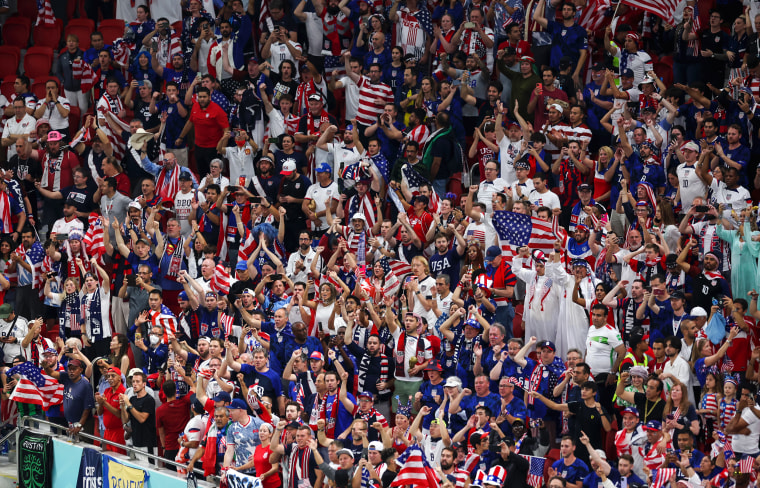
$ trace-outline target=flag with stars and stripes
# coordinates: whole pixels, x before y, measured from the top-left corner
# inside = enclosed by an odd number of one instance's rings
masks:
[[[500,238],[502,250],[506,250],[526,245],[532,250],[538,249],[548,251],[552,250],[556,239],[552,231],[552,223],[530,216],[507,211],[493,211],[492,224]]]
[[[396,476],[395,480],[391,483],[391,487],[406,486],[413,488],[421,487],[428,488],[439,488],[440,484],[437,474],[429,464],[425,455],[418,444],[411,444],[396,461],[400,468]]]
[[[7,376],[20,375],[17,385],[11,395],[10,400],[22,403],[40,405],[46,411],[52,406],[61,404],[63,399],[63,385],[53,378],[42,372],[34,363],[28,361],[10,369],[6,373]]]
[[[582,12],[578,23],[585,29],[593,31],[599,30],[602,26],[604,22],[605,16],[611,4],[610,0],[590,0]]]
[[[80,86],[82,93],[86,93],[90,91],[98,80],[96,75],[89,64],[85,62],[82,58],[80,58],[73,61],[72,66],[72,74],[73,78],[80,81]]]
[[[723,469],[722,471],[715,476],[710,480],[710,486],[721,487],[725,484],[729,477],[729,473],[727,469]]]
[[[407,163],[402,166],[402,182],[406,182],[409,189],[412,194],[418,194],[420,186],[426,183],[430,182],[423,176],[411,165]]]
[[[676,468],[660,468],[658,469],[652,470],[652,483],[651,488],[661,488],[669,483],[671,477],[676,474]]]
[[[36,21],[35,26],[42,24],[51,25],[55,25],[55,16],[51,4],[50,0],[37,0],[38,12],[38,16]]]
[[[44,285],[44,275],[42,272],[42,266],[45,256],[45,252],[39,241],[35,241],[32,245],[29,250],[26,250],[22,244],[15,250],[16,254],[22,259],[27,261],[32,266],[32,288],[37,289],[41,291]]]
[[[129,59],[131,54],[131,50],[128,42],[121,38],[118,38],[113,42],[112,47],[112,51],[113,59],[120,65],[125,67],[129,65]]]
[[[523,455],[519,455],[529,461],[530,465],[526,480],[529,485],[535,488],[543,487],[544,470],[546,458]]]
[[[750,456],[745,456],[740,460],[738,464],[739,472],[745,474],[749,474],[753,472],[754,457]]]

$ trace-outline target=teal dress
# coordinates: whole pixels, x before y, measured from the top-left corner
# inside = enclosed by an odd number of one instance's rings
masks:
[[[757,257],[760,256],[760,242],[751,241],[751,237],[759,233],[752,233],[749,223],[745,221],[743,230],[745,238],[741,239],[738,230],[725,230],[721,223],[717,227],[716,232],[719,237],[730,245],[731,249],[731,286],[733,297],[746,299],[747,293],[757,287],[758,277]]]

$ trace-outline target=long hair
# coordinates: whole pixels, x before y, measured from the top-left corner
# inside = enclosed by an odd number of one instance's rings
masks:
[[[688,395],[688,387],[675,378],[671,378],[674,384],[673,385],[667,399],[664,411],[665,415],[669,414],[679,407],[680,409],[681,415],[686,415],[691,405]],[[674,405],[672,398],[672,390],[677,387],[681,389],[682,395],[681,399],[678,405]]]
[[[122,358],[127,355],[127,348],[129,347],[129,343],[127,337],[123,334],[118,333],[113,335],[114,339],[115,337],[119,343],[119,350],[115,353],[112,352],[109,356],[113,364],[120,368]]]

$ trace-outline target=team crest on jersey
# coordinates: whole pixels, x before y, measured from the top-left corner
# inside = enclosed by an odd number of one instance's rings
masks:
[[[246,148],[244,152],[246,156],[250,156],[251,154],[251,150],[248,148]]]

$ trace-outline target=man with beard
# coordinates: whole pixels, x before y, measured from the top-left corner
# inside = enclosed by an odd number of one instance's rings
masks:
[[[723,256],[722,252],[716,249],[706,251],[703,257],[703,268],[701,273],[694,277],[693,284],[694,288],[691,305],[695,307],[701,307],[706,310],[710,309],[713,297],[732,297],[731,288],[726,278],[721,275],[720,267]],[[686,262],[686,257],[689,248],[694,249],[697,245],[696,239],[692,237],[688,244],[681,253],[678,259],[678,263],[685,273],[697,274],[698,269],[692,269],[695,265]]]
[[[743,170],[734,166],[721,166],[723,178],[722,182],[713,177],[711,173],[701,165],[697,170],[697,173],[703,181],[710,189],[712,193],[712,201],[718,206],[723,205],[724,209],[720,217],[726,218],[730,218],[732,214],[739,214],[745,209],[752,206],[752,198],[748,189],[739,183],[746,173]],[[720,155],[720,144],[705,147],[705,152],[708,156],[717,151]]]
[[[233,75],[233,71],[223,69],[227,65],[234,69],[243,64],[243,45],[241,45],[237,36],[233,36],[233,28],[231,24],[228,20],[222,20],[218,25],[220,36],[212,46],[209,51],[207,65],[209,75],[221,81],[231,79]],[[225,57],[227,63],[222,62]]]
[[[161,17],[156,20],[155,25],[155,29],[144,37],[142,43],[142,47],[150,50],[152,58],[155,60],[155,64],[161,67],[167,66],[172,59],[173,61],[172,48],[174,34],[172,26],[167,18]],[[157,70],[154,64],[154,69],[160,77],[162,73]],[[157,46],[157,50],[153,49],[153,45]]]
[[[46,201],[58,201],[60,206],[60,200],[64,201],[64,218],[66,222],[63,227],[65,228],[70,225],[68,220],[71,215],[66,213],[66,206],[74,206],[73,217],[79,217],[83,223],[92,211],[97,207],[93,200],[93,196],[97,190],[97,188],[90,178],[89,169],[82,167],[78,167],[73,171],[74,185],[64,188],[59,191],[49,191],[39,183],[35,182],[37,189]],[[58,222],[62,220],[60,218],[53,226],[53,232],[60,232]],[[83,225],[78,228],[84,233]]]
[[[364,152],[364,147],[359,140],[358,128],[353,124],[347,124],[343,136],[342,142],[338,143],[334,142],[335,136],[338,131],[337,126],[331,125],[322,133],[316,145],[317,151],[315,152],[317,161],[324,161],[331,164],[333,173],[333,178],[336,183],[342,181],[345,189],[353,187],[355,179],[352,174],[346,172],[346,168],[358,163],[361,159]],[[315,170],[318,178],[319,176],[319,171]],[[321,203],[325,202],[323,198]]]
[[[587,122],[592,132],[596,133],[603,128],[600,121],[604,116],[613,106],[612,96],[603,96],[600,94],[606,71],[606,67],[603,63],[599,62],[591,66],[591,81],[584,87],[579,103],[586,106]]]
[[[307,281],[307,271],[310,267],[314,252],[311,248],[311,237],[321,238],[329,228],[326,217],[328,205],[331,213],[336,211],[340,200],[338,185],[332,178],[330,164],[322,163],[315,169],[317,181],[308,188],[307,193],[302,203],[302,210],[310,221],[313,232],[303,231],[299,236],[299,254],[292,254],[288,263],[288,274],[293,281]],[[303,237],[305,232],[307,239]]]
[[[318,93],[312,93],[307,97],[308,105],[308,110],[306,114],[300,118],[298,128],[295,136],[295,141],[299,144],[309,146],[305,153],[310,159],[310,163],[313,164],[312,157],[316,149],[316,144],[319,140],[322,133],[331,125],[338,127],[337,120],[330,114],[324,110],[324,102],[322,96]]]
[[[84,369],[84,362],[78,359],[70,359],[67,364],[67,374],[62,373],[53,367],[57,364],[45,363],[44,368],[46,374],[56,379],[64,386],[63,397],[63,407],[64,415],[68,425],[70,435],[76,435],[84,429],[86,433],[92,433],[92,422],[86,427],[92,410],[95,406],[95,402],[92,388],[88,380],[83,377]]]
[[[202,87],[197,91],[197,103],[193,104],[189,118],[176,141],[178,145],[184,142],[186,136],[193,128],[195,135],[195,153],[197,169],[199,174],[208,174],[211,160],[215,159],[217,155],[216,147],[218,141],[223,135],[225,130],[229,125],[227,114],[219,105],[211,102],[211,93],[209,89]]]
[[[295,252],[298,248],[298,237],[302,231],[306,229],[306,215],[301,208],[308,189],[312,185],[307,177],[297,171],[295,162],[291,161],[286,161],[283,165],[281,173],[283,179],[280,185],[278,199],[282,216],[287,223],[285,230],[285,238],[283,242],[288,252]]]
[[[37,203],[37,193],[34,182],[42,177],[42,168],[38,157],[35,157],[38,153],[32,150],[31,144],[26,136],[17,138],[14,146],[16,150],[16,154],[9,157],[8,165],[4,167],[13,171],[15,177],[21,181],[21,185],[31,205],[31,213],[28,217],[33,219],[36,223],[38,214]]]
[[[282,179],[280,175],[274,173],[275,164],[269,155],[262,155],[256,164],[257,168],[256,174],[251,176],[251,180],[248,186],[248,191],[262,199],[260,205],[265,208],[267,212],[271,211],[271,202],[277,202],[278,194]]]
[[[278,398],[278,412],[285,412],[285,398],[280,377],[276,372],[269,368],[268,361],[268,355],[265,349],[259,347],[252,352],[253,360],[253,365],[238,362],[232,356],[232,354],[226,354],[226,365],[234,371],[242,373],[244,377],[243,381],[249,389],[249,397],[260,399],[263,397],[273,398]],[[225,348],[229,351],[230,344],[226,343]]]
[[[580,75],[588,55],[588,42],[586,29],[577,24],[575,17],[576,12],[575,5],[570,2],[564,3],[561,8],[562,19],[561,23],[545,17],[545,2],[539,2],[534,13],[534,19],[553,38],[550,65],[558,69],[562,57],[567,55],[576,66],[573,72],[572,77],[576,85],[580,87]]]
[[[373,395],[373,402],[382,411],[386,418],[390,417],[389,406],[387,402],[393,379],[390,374],[390,360],[382,351],[380,336],[375,333],[370,333],[366,340],[366,347],[361,347],[354,339],[354,321],[350,319],[344,337],[344,343],[349,352],[358,360],[358,385],[359,391],[363,391]]]
[[[204,439],[188,464],[188,470],[192,471],[196,462],[202,460],[204,475],[218,474],[223,463],[225,454],[227,450],[226,441],[226,437],[227,430],[230,425],[228,409],[223,406],[213,408],[213,422],[204,437]]]
[[[309,420],[309,426],[313,429],[318,426],[318,421],[322,420],[326,423],[323,427],[325,432],[325,436],[330,439],[336,439],[339,434],[344,432],[352,425],[354,418],[353,409],[347,409],[345,404],[349,402],[354,405],[358,404],[352,394],[345,392],[346,402],[341,402],[340,398],[342,394],[339,390],[341,384],[337,372],[333,371],[329,371],[323,375],[326,389],[323,394],[318,392],[313,404]]]
[[[346,52],[344,55],[345,68],[348,76],[359,88],[359,104],[356,117],[359,135],[362,139],[362,143],[366,144],[368,140],[365,133],[366,128],[374,124],[383,112],[385,104],[393,102],[393,93],[390,87],[386,84],[381,82],[382,74],[382,67],[380,63],[374,62],[368,66],[368,75],[360,75],[351,70],[350,61],[350,53]]]
[[[656,191],[657,195],[661,195],[664,193],[666,181],[664,170],[655,157],[655,147],[654,143],[647,141],[641,143],[638,154],[635,153],[627,138],[626,131],[622,128],[623,120],[623,116],[618,120],[619,128],[620,145],[626,158],[624,164],[630,175],[627,179],[630,183],[633,189],[640,183],[649,183]]]
[[[392,400],[392,411],[396,411],[399,404],[399,398],[411,398],[422,386],[423,372],[432,359],[432,347],[429,341],[421,336],[419,330],[423,320],[417,313],[407,312],[403,319],[403,329],[395,313],[387,308],[385,317],[387,325],[395,341],[394,356],[396,360],[395,371],[395,396]]]
[[[469,481],[469,473],[459,468],[456,463],[457,455],[456,449],[450,446],[448,446],[443,448],[440,454],[440,467],[441,471],[445,477],[452,476],[455,478],[455,488],[465,488]]]
[[[147,380],[147,375],[141,371],[135,373],[132,377],[132,383],[133,395],[128,397],[125,393],[120,395],[121,419],[125,424],[129,422],[131,427],[133,445],[153,455],[156,446],[157,436],[155,417],[156,403],[153,396],[148,394],[146,390]],[[141,461],[148,461],[147,457],[136,454]]]
[[[196,76],[195,71],[186,67],[183,55],[180,53],[176,53],[171,56],[171,68],[167,68],[165,63],[159,63],[154,51],[151,51],[151,61],[153,70],[165,81],[168,89],[169,83],[175,83],[178,89],[178,100],[184,100],[185,95]]]
[[[123,100],[127,92],[126,81],[120,67],[114,62],[110,49],[101,49],[98,53],[99,66],[94,70],[97,80],[94,86],[94,99],[97,100],[108,91],[108,84],[113,82],[117,83],[118,87],[116,91],[117,95]]]
[[[67,148],[62,148],[62,135],[54,130],[48,134],[48,145],[42,160],[43,173],[40,188],[52,192],[59,192],[65,188],[71,187],[74,183],[73,170],[79,167],[79,161],[75,154]],[[43,203],[44,223],[50,230],[55,222],[63,212],[59,201],[46,198]]]
[[[296,488],[302,485],[315,488],[322,488],[323,471],[319,468],[315,457],[316,449],[312,450],[309,445],[312,440],[312,427],[305,425],[299,426],[295,435],[295,442],[285,445],[281,444],[281,439],[287,423],[284,419],[278,423],[272,438],[270,448],[274,459],[280,460],[284,457],[282,461],[288,468],[289,477],[287,488]]]

